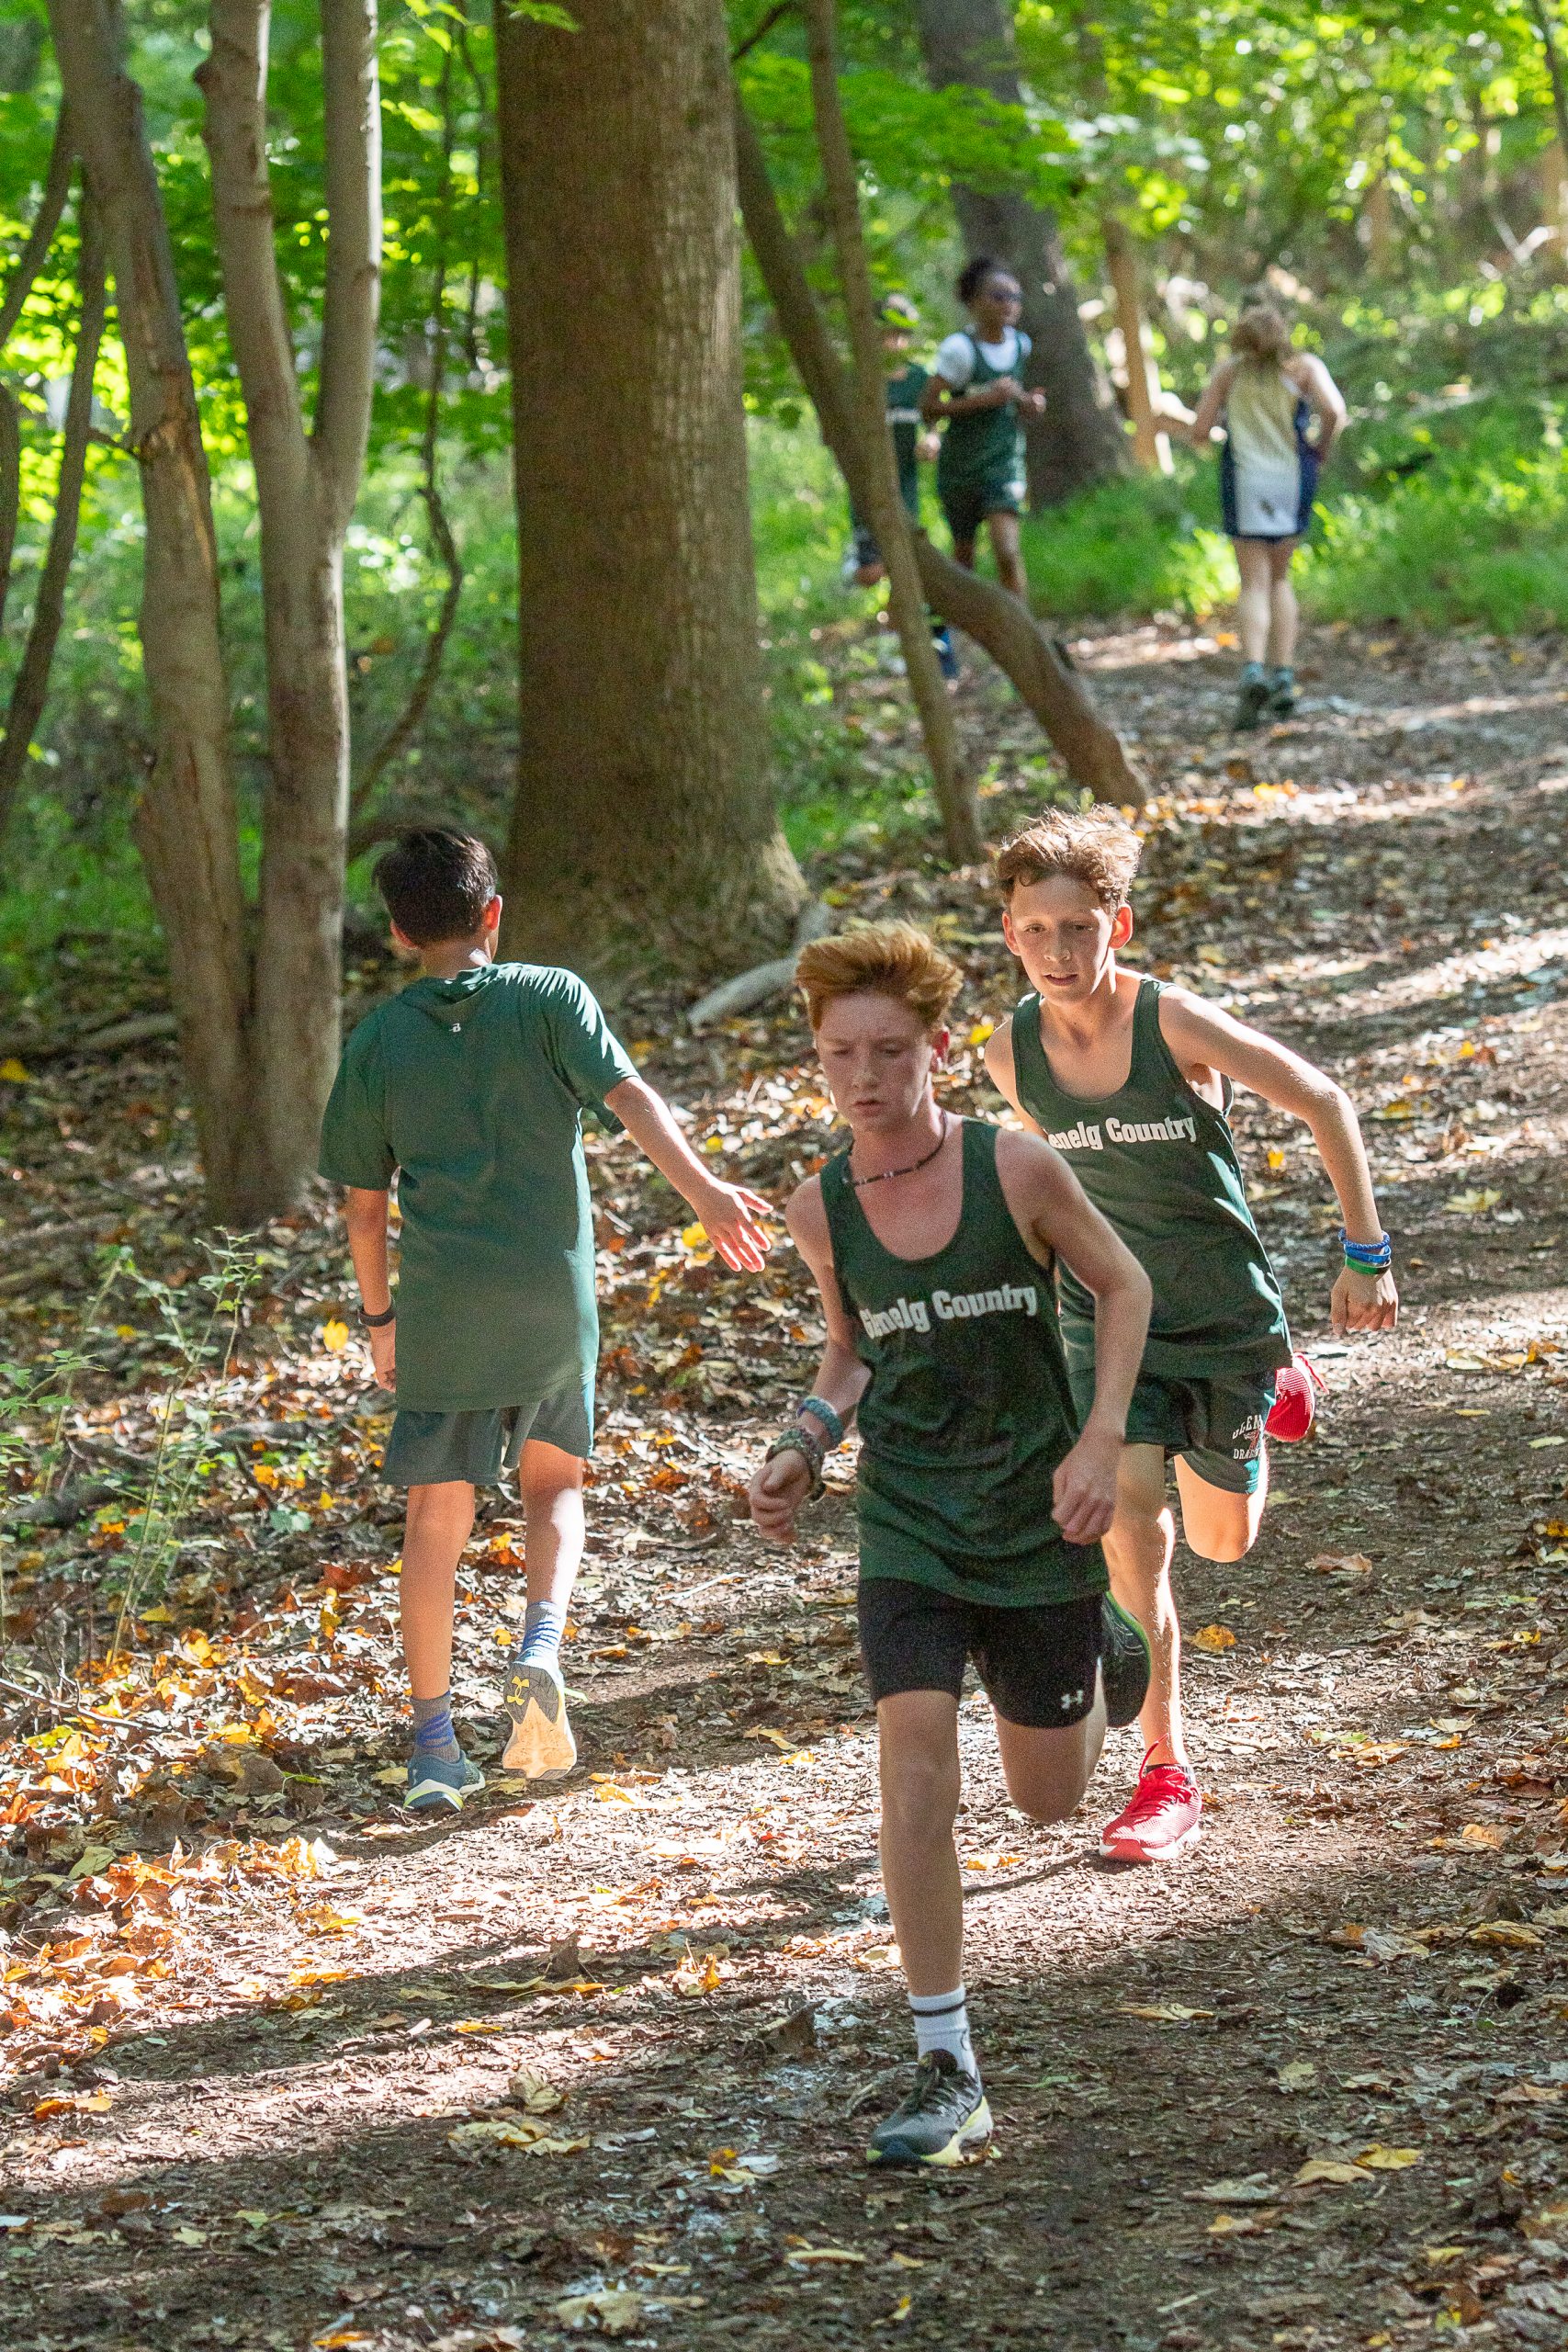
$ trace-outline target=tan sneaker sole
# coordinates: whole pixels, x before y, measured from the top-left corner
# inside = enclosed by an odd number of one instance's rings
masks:
[[[502,1757],[502,1768],[540,1781],[565,1778],[577,1763],[577,1748],[567,1713],[564,1690],[558,1681],[542,1668],[523,1668],[513,1678],[506,1698],[513,1718],[513,1729]]]

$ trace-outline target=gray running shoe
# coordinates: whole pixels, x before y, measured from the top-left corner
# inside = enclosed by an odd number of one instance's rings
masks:
[[[1101,1674],[1109,1724],[1121,1727],[1135,1721],[1146,1699],[1152,1673],[1152,1656],[1147,1637],[1141,1624],[1107,1592],[1102,1598]]]
[[[508,1681],[504,1701],[512,1719],[512,1729],[502,1758],[502,1769],[547,1781],[566,1777],[577,1762],[577,1746],[567,1716],[565,1685],[558,1667],[541,1662],[516,1667]]]
[[[979,2079],[960,2068],[951,2052],[934,2049],[918,2061],[914,2088],[890,2117],[874,2131],[866,2150],[866,2161],[873,2165],[954,2166],[979,2156],[992,2134],[992,2118]]]
[[[1242,674],[1233,725],[1239,731],[1249,731],[1260,727],[1269,704],[1270,691],[1267,677],[1260,665],[1248,665]]]
[[[484,1775],[478,1766],[460,1752],[457,1758],[449,1760],[415,1756],[409,1760],[403,1807],[412,1812],[459,1811],[468,1797],[484,1787]]]
[[[1292,717],[1297,706],[1298,698],[1293,672],[1287,667],[1278,667],[1269,673],[1268,709],[1270,715],[1281,718]]]

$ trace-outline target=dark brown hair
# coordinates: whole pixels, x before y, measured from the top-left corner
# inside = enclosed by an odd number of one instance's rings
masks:
[[[470,938],[479,931],[485,910],[499,889],[497,871],[489,847],[476,837],[443,827],[405,831],[377,863],[373,877],[391,920],[407,939],[422,948]]]

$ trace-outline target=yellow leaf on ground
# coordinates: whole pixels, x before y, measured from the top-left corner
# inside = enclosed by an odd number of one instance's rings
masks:
[[[1461,1841],[1464,1846],[1490,1849],[1501,1849],[1506,1842],[1506,1832],[1497,1826],[1477,1823],[1466,1824],[1461,1832]]]
[[[1422,2151],[1414,2148],[1387,2146],[1382,2143],[1373,2143],[1359,2153],[1355,2161],[1358,2165],[1368,2170],[1397,2171],[1412,2167],[1422,2162]]]
[[[1310,2159],[1301,2166],[1294,2177],[1296,2186],[1319,2184],[1333,2185],[1363,2185],[1367,2175],[1357,2164],[1338,2159]]]
[[[17,1083],[27,1082],[29,1074],[21,1061],[14,1056],[0,1061],[0,1079]]]
[[[1469,1190],[1449,1197],[1442,1204],[1445,1209],[1452,1213],[1466,1215],[1481,1215],[1488,1212],[1499,1204],[1503,1196],[1499,1189],[1487,1188]]]
[[[1192,1635],[1191,1640],[1195,1646],[1212,1652],[1222,1652],[1235,1645],[1236,1637],[1233,1631],[1224,1625],[1214,1623],[1203,1627]]]
[[[341,1353],[347,1346],[350,1335],[348,1324],[341,1319],[333,1317],[327,1320],[321,1327],[321,1335],[322,1346],[329,1353]]]
[[[1468,1930],[1468,1939],[1478,1943],[1517,1949],[1539,1947],[1544,1943],[1544,1938],[1538,1930],[1522,1923],[1506,1919],[1497,1919],[1481,1923]]]
[[[786,2248],[784,2260],[794,2266],[807,2266],[821,2264],[863,2265],[867,2258],[863,2253],[834,2245],[818,2246],[803,2245]]]

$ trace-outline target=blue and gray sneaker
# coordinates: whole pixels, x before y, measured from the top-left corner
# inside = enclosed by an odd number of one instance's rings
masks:
[[[1136,1720],[1146,1699],[1152,1673],[1152,1658],[1149,1642],[1141,1624],[1107,1592],[1102,1599],[1100,1666],[1108,1724],[1121,1727]]]
[[[510,1735],[502,1758],[502,1769],[547,1781],[567,1777],[577,1761],[576,1743],[567,1715],[565,1684],[558,1667],[543,1658],[532,1663],[519,1663],[509,1677],[504,1700],[512,1719]]]
[[[484,1776],[479,1768],[461,1753],[452,1759],[423,1756],[416,1751],[407,1766],[407,1784],[403,1803],[404,1809],[412,1812],[459,1811],[468,1797],[484,1787]]]

